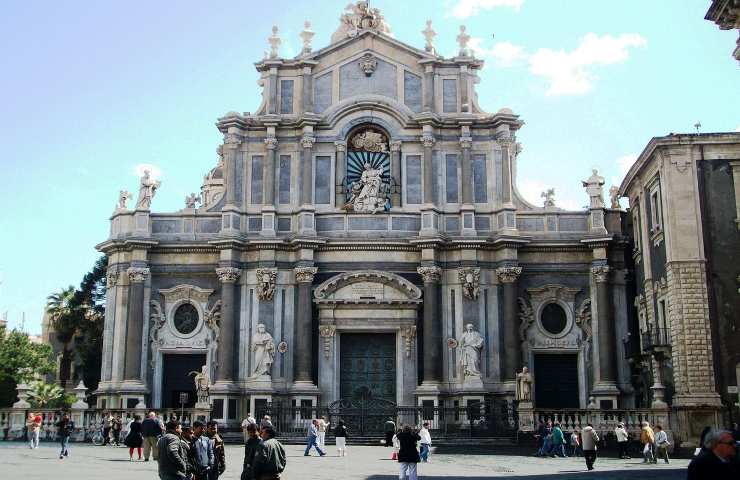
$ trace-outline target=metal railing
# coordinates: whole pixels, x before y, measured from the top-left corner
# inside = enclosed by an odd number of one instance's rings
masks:
[[[643,350],[650,350],[661,347],[666,347],[671,345],[670,330],[666,328],[653,327],[642,333],[642,346]]]

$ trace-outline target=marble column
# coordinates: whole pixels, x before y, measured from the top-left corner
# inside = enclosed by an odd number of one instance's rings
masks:
[[[501,381],[512,381],[516,379],[516,372],[520,368],[521,356],[521,343],[518,337],[518,328],[519,324],[517,312],[517,279],[521,273],[522,267],[502,267],[495,270],[501,284],[503,284],[503,311],[502,334],[503,342],[502,346],[503,354],[502,358]]]
[[[224,156],[224,174],[226,186],[226,197],[225,204],[229,206],[234,206],[236,203],[237,194],[236,189],[236,174],[235,170],[236,166],[236,157],[238,148],[240,144],[240,139],[238,135],[231,133],[224,136],[224,146],[223,150]]]
[[[423,384],[435,384],[442,382],[442,345],[443,341],[442,326],[442,318],[439,307],[441,268],[437,266],[422,266],[416,270],[422,277],[424,285],[423,312]]]
[[[391,159],[391,166],[390,170],[393,183],[391,197],[391,207],[401,207],[401,150],[402,142],[398,141],[390,143]]]
[[[615,383],[617,378],[616,375],[616,364],[615,327],[612,316],[612,307],[608,279],[610,267],[604,265],[591,267],[591,272],[594,276],[596,287],[598,323],[599,367],[600,383]]]
[[[504,204],[511,204],[513,200],[512,191],[512,177],[510,155],[510,148],[512,144],[508,131],[504,136],[497,138],[496,141],[501,148],[502,154],[502,198]]]
[[[335,184],[335,208],[342,208],[346,202],[345,188],[346,166],[346,151],[347,145],[345,141],[335,141],[334,144],[336,149]]]
[[[473,190],[472,192],[473,185],[472,172],[471,157],[472,137],[468,136],[463,136],[459,139],[462,152],[461,177],[462,175],[462,203],[473,205]]]
[[[429,134],[424,134],[420,140],[423,146],[423,199],[425,204],[433,204],[433,185],[434,181],[432,165],[433,145],[434,147],[435,141],[433,135]]]
[[[460,65],[460,84],[461,106],[461,113],[467,113],[472,111],[472,107],[470,104],[468,89],[468,65]]]
[[[298,288],[298,298],[296,308],[296,320],[294,333],[295,341],[295,346],[293,350],[294,356],[294,382],[299,383],[308,383],[313,384],[312,371],[313,364],[312,351],[312,314],[313,308],[311,292],[313,280],[317,271],[317,267],[296,267],[294,271]]]
[[[124,380],[141,380],[142,342],[142,336],[144,321],[144,292],[145,282],[150,273],[149,268],[132,267],[127,270],[130,283],[130,290],[128,316],[126,334],[126,346],[124,370]]]
[[[234,370],[235,358],[235,342],[238,337],[237,327],[235,320],[235,302],[236,284],[241,274],[241,269],[232,267],[224,267],[215,269],[221,284],[221,325],[217,355],[218,362],[215,379],[218,382],[231,382],[235,380]]]
[[[426,65],[424,73],[424,86],[423,109],[424,112],[434,112],[435,108],[434,101],[435,103],[434,86],[434,67],[431,65]]]

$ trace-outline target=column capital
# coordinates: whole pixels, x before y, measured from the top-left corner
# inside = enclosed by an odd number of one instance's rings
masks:
[[[301,140],[301,144],[304,149],[307,148],[313,148],[313,146],[316,140],[315,137],[311,136],[303,136]]]
[[[317,267],[295,267],[294,271],[297,283],[313,283],[314,277],[318,270]]]
[[[421,138],[420,136],[420,141],[425,148],[429,148],[433,147],[435,143],[435,137],[429,134],[424,134]]]
[[[145,281],[150,274],[150,269],[148,268],[131,267],[127,269],[127,272],[130,282],[135,283],[141,283]]]
[[[402,146],[402,142],[400,141],[395,141],[390,143],[390,148],[391,152],[396,152],[400,151]]]
[[[417,272],[421,275],[424,283],[426,284],[439,282],[441,278],[441,268],[437,266],[422,266],[417,268]]]
[[[106,276],[107,278],[107,288],[111,288],[115,287],[118,281],[119,276],[118,272],[114,271],[109,271]]]
[[[472,146],[472,137],[468,136],[463,136],[459,139],[461,147],[461,148],[466,149],[470,149]]]
[[[235,133],[225,133],[224,136],[223,141],[224,145],[237,145],[241,143],[241,136]]]
[[[278,141],[276,137],[268,137],[264,139],[264,141],[265,147],[269,150],[273,150],[277,148],[278,144]]]
[[[606,265],[601,265],[597,266],[591,266],[591,273],[594,277],[597,283],[604,283],[608,281],[608,276],[610,269],[610,267]]]
[[[513,143],[512,139],[509,135],[505,135],[497,138],[496,139],[497,144],[501,146],[503,148],[508,148]]]
[[[222,267],[216,269],[216,273],[219,279],[223,283],[235,283],[239,278],[241,274],[241,269],[233,267]]]
[[[522,272],[522,267],[513,266],[511,267],[501,267],[496,269],[495,271],[500,282],[503,283],[514,283]]]
[[[347,146],[347,142],[345,141],[335,141],[334,144],[337,152],[346,152]]]

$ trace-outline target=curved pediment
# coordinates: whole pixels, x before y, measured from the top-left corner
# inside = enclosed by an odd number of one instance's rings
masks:
[[[314,293],[315,303],[387,303],[391,304],[414,303],[421,303],[421,290],[403,277],[392,273],[374,270],[363,270],[361,271],[343,273],[335,276],[324,282],[317,287]]]

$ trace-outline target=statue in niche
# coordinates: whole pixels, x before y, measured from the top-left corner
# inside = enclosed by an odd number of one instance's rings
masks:
[[[255,361],[253,373],[254,377],[266,376],[269,377],[275,354],[275,346],[273,337],[266,330],[265,325],[261,323],[257,325],[257,330],[252,339],[252,350],[255,356]]]
[[[462,351],[460,362],[463,369],[464,377],[480,377],[480,362],[481,350],[485,342],[479,332],[475,331],[472,324],[466,324],[466,331],[461,337],[457,345]]]
[[[258,298],[261,300],[268,301],[272,300],[274,294],[277,271],[276,269],[264,268],[262,269],[257,269],[256,273],[257,277],[257,286],[256,290]]]
[[[209,400],[209,392],[210,378],[207,365],[203,365],[200,372],[196,371],[192,371],[187,375],[193,376],[196,390],[197,403],[202,404],[208,404]]]
[[[151,178],[149,169],[145,170],[140,180],[140,184],[139,195],[137,201],[136,208],[142,210],[149,210],[151,203],[157,189],[161,186],[161,182]]]
[[[384,209],[388,200],[387,196],[389,189],[387,184],[383,183],[382,178],[382,170],[374,168],[370,163],[365,163],[363,172],[359,180],[351,183],[350,188],[351,196],[344,208],[348,210],[350,209],[356,212],[373,214]]]
[[[598,170],[593,168],[592,174],[586,181],[582,181],[583,188],[584,186],[590,199],[590,209],[599,209],[604,208],[603,187],[605,183],[604,177],[598,175]]]
[[[517,373],[516,376],[517,381],[516,386],[516,400],[528,402],[531,401],[531,395],[533,380],[532,382],[532,377],[528,370],[528,366],[524,366],[521,372]]]

